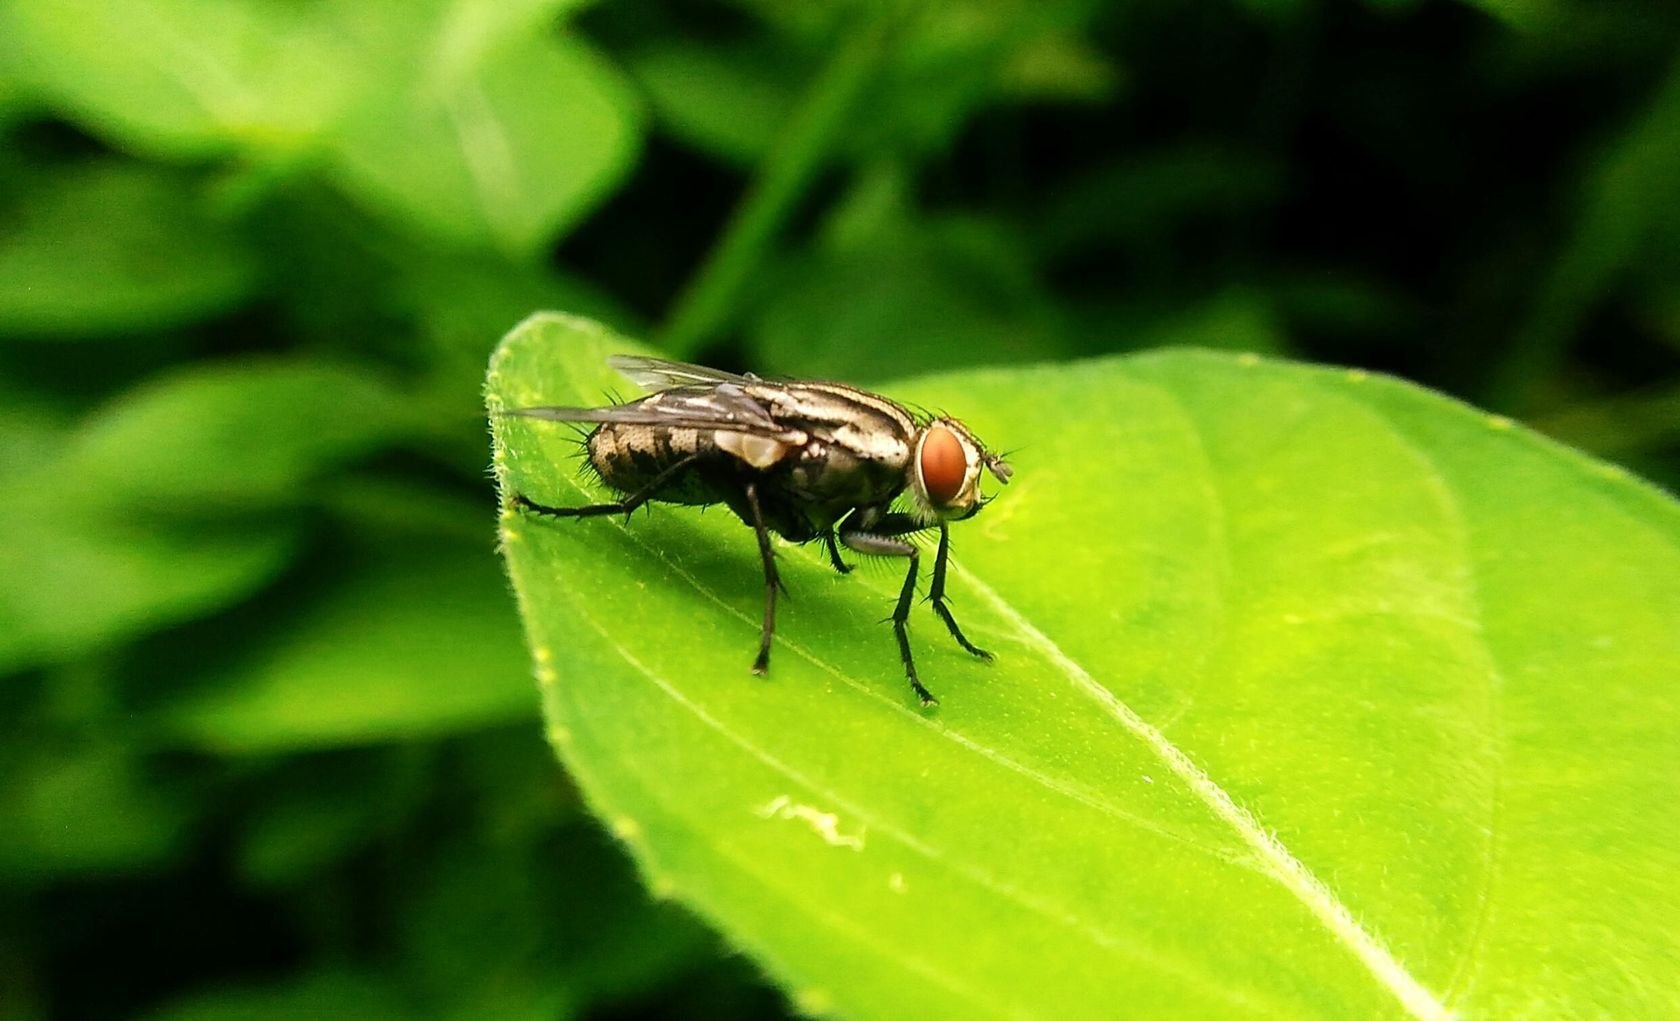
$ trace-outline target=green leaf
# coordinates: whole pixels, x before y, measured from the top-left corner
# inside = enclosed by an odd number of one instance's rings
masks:
[[[258,507],[299,502],[304,485],[323,473],[417,428],[396,389],[366,370],[320,362],[263,358],[219,363],[199,363],[153,379],[106,406],[88,420],[72,440],[61,469],[90,490],[130,505],[167,507],[204,513],[218,509]]]
[[[53,740],[8,750],[5,765],[9,781],[0,803],[8,824],[0,834],[0,870],[11,875],[37,875],[59,871],[131,871],[160,864],[177,854],[191,813],[182,791],[159,785],[132,751],[106,742],[65,742]]]
[[[979,219],[943,218],[935,221],[892,222],[870,237],[829,245],[786,269],[782,281],[755,321],[748,340],[759,363],[783,371],[820,378],[877,379],[889,373],[934,371],[947,366],[954,350],[971,363],[1019,362],[1061,354],[1066,347],[1056,309],[1023,256],[1022,247],[1008,232]]]
[[[517,839],[468,830],[445,843],[404,887],[408,897],[397,923],[402,936],[400,957],[409,975],[409,987],[420,991],[448,1017],[564,1018],[597,1016],[602,1006],[627,999],[712,957],[709,936],[691,917],[670,904],[654,902],[637,885],[629,865],[599,830],[579,824]],[[534,732],[527,739],[541,748]]]
[[[219,985],[143,1015],[149,1021],[286,1021],[301,1017],[371,1021],[404,1021],[418,1016],[406,1002],[404,991],[379,974],[320,969],[286,981],[241,985]]]
[[[640,113],[615,67],[577,38],[553,35],[527,11],[521,19],[499,14],[497,4],[455,0],[416,18],[408,4],[374,8],[430,27],[429,32],[373,53],[379,83],[347,118],[334,142],[336,175],[346,188],[375,207],[447,239],[531,255],[608,194],[629,167],[640,142]],[[543,3],[521,5],[540,14]]]
[[[290,560],[297,542],[293,526],[207,523],[189,529],[136,518],[121,508],[63,487],[49,464],[24,480],[9,480],[0,491],[0,676],[27,665],[73,658],[152,629],[212,611],[248,593],[276,575]]]
[[[761,46],[727,49],[688,38],[652,44],[629,59],[629,69],[648,96],[649,101],[667,131],[700,151],[737,164],[750,165],[769,151],[792,113],[797,93],[794,79],[775,64],[775,51]]]
[[[1495,381],[1495,396],[1505,404],[1521,408],[1531,402],[1537,386],[1560,373],[1569,344],[1576,342],[1590,311],[1638,255],[1655,248],[1652,237],[1666,225],[1672,229],[1673,217],[1663,213],[1680,203],[1680,182],[1672,170],[1680,158],[1680,59],[1676,59],[1645,112],[1594,162],[1582,189],[1581,209],[1567,239],[1550,271],[1538,284],[1538,292],[1528,318],[1518,332]],[[1672,279],[1672,267],[1665,267],[1665,275]]]
[[[1466,4],[1480,9],[1518,29],[1534,32],[1555,29],[1566,23],[1571,12],[1568,5],[1558,0],[1465,0]]]
[[[112,161],[68,170],[63,169],[19,195],[0,231],[0,334],[73,339],[125,331],[174,327],[225,309],[247,296],[255,279],[255,264],[247,248],[224,226],[209,216],[191,180],[141,166]]]
[[[835,577],[818,549],[779,548],[786,587],[770,677],[750,675],[762,583],[750,534],[728,515],[664,507],[634,520],[545,521],[505,512],[502,535],[559,754],[654,885],[688,901],[765,964],[804,1009],[864,1017],[1105,1016],[1241,1017],[1655,1016],[1671,1012],[1680,896],[1680,812],[1670,790],[1680,770],[1680,507],[1647,485],[1515,427],[1399,381],[1238,356],[1169,353],[928,379],[889,388],[896,396],[950,409],[996,446],[1018,447],[1015,480],[978,519],[954,527],[953,599],[969,634],[998,654],[991,668],[962,654],[921,606],[910,639],[942,707],[920,712],[905,686],[884,617],[900,578],[895,567]],[[489,369],[489,408],[594,402],[610,379],[601,357],[629,343],[585,321],[540,315],[513,331]],[[552,423],[493,416],[502,486],[559,505],[601,498],[576,480],[571,432]]]
[[[38,455],[6,478],[0,490],[0,672],[27,664],[61,659],[218,608],[267,582],[288,562],[296,546],[297,522],[250,519],[250,512],[302,504],[318,476],[417,428],[395,391],[365,372],[327,364],[273,359],[192,366],[151,380],[98,410],[68,437],[55,433],[24,445]]]
[[[251,641],[249,653],[199,679],[203,693],[174,705],[159,722],[184,743],[225,754],[251,754],[413,739],[535,715],[529,672],[519,652],[516,626],[509,613],[505,583],[486,549],[435,541],[420,553],[404,542],[372,555],[326,594],[291,619],[277,621],[273,634]]]
[[[12,0],[0,8],[0,30],[14,35],[21,53],[19,74],[58,110],[116,143],[166,157],[198,157],[241,147],[285,151],[308,146],[335,117],[358,79],[358,53],[328,19],[323,5],[234,0]]]

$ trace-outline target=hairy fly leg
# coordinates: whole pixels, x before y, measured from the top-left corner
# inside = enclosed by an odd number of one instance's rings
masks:
[[[940,535],[928,598],[936,612],[944,622],[953,637],[963,649],[984,661],[991,662],[994,658],[990,652],[976,646],[966,638],[948,607],[945,598],[945,587],[949,548],[949,529],[942,521],[939,525]]]
[[[566,508],[550,506],[538,503],[521,494],[515,494],[510,501],[516,506],[545,516],[578,518],[621,513],[628,515],[640,506],[657,495],[659,491],[698,459],[692,455],[675,462],[664,469],[643,488],[619,501]]]
[[[823,536],[824,543],[832,566],[838,573],[843,575],[849,573],[853,568],[842,559],[837,543],[834,531],[831,527]]]
[[[849,519],[842,527],[840,539],[849,548],[866,555],[904,557],[910,562],[891,620],[909,683],[924,706],[936,705],[938,701],[921,682],[916,671],[908,637],[908,622],[919,565],[919,552],[915,545],[899,536],[920,530],[924,526],[905,514],[884,514],[877,516],[863,515],[860,520]]]
[[[775,562],[775,556],[759,503],[756,483],[749,482],[744,485],[745,502],[750,512],[762,560],[765,578],[765,601],[759,649],[752,668],[755,674],[764,675],[767,671],[774,630],[774,617],[777,591],[781,585]]]

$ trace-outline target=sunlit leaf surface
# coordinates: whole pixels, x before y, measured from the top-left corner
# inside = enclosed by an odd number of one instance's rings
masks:
[[[1638,481],[1428,392],[1377,377],[1208,354],[1170,354],[926,379],[887,390],[962,415],[984,439],[1015,453],[1016,480],[979,518],[954,528],[956,610],[997,664],[970,661],[920,607],[911,636],[940,709],[919,710],[902,679],[885,617],[899,576],[894,568],[834,576],[817,549],[780,548],[788,588],[770,677],[750,675],[762,584],[749,531],[727,513],[662,507],[632,520],[543,521],[505,513],[501,532],[558,752],[655,886],[691,903],[785,982],[803,1009],[873,1017],[1240,1017],[1652,1016],[1675,1011],[1680,814],[1671,795],[1680,760],[1680,508]],[[489,407],[598,402],[614,381],[601,358],[632,345],[586,322],[551,316],[531,319],[505,341],[489,371]],[[503,487],[561,505],[600,497],[578,482],[575,435],[562,425],[492,416]]]

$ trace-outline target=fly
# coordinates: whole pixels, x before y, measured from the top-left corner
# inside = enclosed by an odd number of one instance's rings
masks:
[[[924,706],[938,702],[918,678],[908,637],[908,621],[919,570],[920,551],[907,537],[937,528],[938,540],[928,598],[956,642],[971,655],[990,662],[991,654],[968,641],[946,603],[945,588],[950,545],[948,523],[974,516],[984,504],[979,485],[982,469],[1002,484],[1009,482],[1012,468],[953,417],[916,415],[892,399],[832,382],[770,380],[653,358],[612,355],[607,363],[652,393],[638,400],[604,407],[530,407],[506,412],[521,417],[596,424],[585,440],[588,461],[603,483],[622,494],[618,501],[571,507],[548,506],[517,493],[511,502],[526,511],[561,519],[629,513],[649,501],[688,505],[724,504],[755,532],[764,573],[765,591],[761,637],[752,670],[761,675],[768,669],[779,580],[770,532],[799,543],[822,540],[833,568],[844,575],[853,568],[842,559],[840,545],[861,555],[904,558],[909,564],[891,619],[907,680]],[[907,509],[892,507],[905,494]]]

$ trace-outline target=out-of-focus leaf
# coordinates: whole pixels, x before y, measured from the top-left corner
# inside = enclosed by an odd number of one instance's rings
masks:
[[[1096,101],[1112,97],[1118,77],[1103,55],[1070,30],[1082,17],[1079,4],[1005,4],[979,3],[926,8],[890,34],[891,55],[882,62],[863,113],[844,128],[844,149],[863,161],[903,149],[930,152],[946,144],[975,109],[1000,99]],[[656,41],[631,58],[630,67],[665,127],[686,144],[734,163],[750,164],[762,159],[785,131],[801,94],[809,87],[810,70],[835,48],[836,33],[857,31],[857,25],[835,18],[798,28],[799,44],[758,40],[743,44],[709,45],[696,40]]]
[[[0,814],[7,822],[0,830],[0,874],[38,877],[60,872],[105,872],[151,868],[177,852],[191,812],[187,799],[147,776],[143,762],[131,751],[119,745],[84,742],[69,746],[27,740],[16,734],[3,758],[7,781],[0,789]]]
[[[239,151],[261,159],[289,158],[294,151],[326,149],[343,185],[377,208],[454,240],[530,254],[610,191],[636,151],[640,127],[637,109],[615,68],[582,41],[549,33],[548,22],[567,4],[561,0],[527,0],[514,4],[469,0],[333,5],[268,3],[261,0],[115,0],[111,3],[10,0],[5,27],[19,34],[26,59],[24,76],[66,114],[124,145],[177,157]]]
[[[7,478],[0,492],[0,670],[67,657],[217,608],[248,593],[280,571],[295,549],[296,524],[239,517],[239,512],[302,501],[307,483],[325,471],[415,428],[402,401],[380,381],[353,370],[306,362],[254,361],[237,364],[199,366],[147,383],[96,412],[69,438],[55,437],[50,449],[35,443],[36,460]]]
[[[883,232],[845,244],[824,247],[779,275],[748,336],[756,365],[778,372],[863,381],[901,373],[934,371],[954,364],[1010,363],[1054,357],[1067,350],[1055,309],[1022,256],[1020,244],[992,224],[977,220],[948,220],[886,224]]]
[[[528,3],[523,17],[497,15],[498,5],[456,0],[413,13],[410,4],[376,5],[370,10],[397,18],[408,17],[425,30],[371,55],[380,65],[378,84],[345,120],[333,143],[337,175],[346,188],[378,208],[452,241],[499,248],[514,255],[531,255],[605,196],[626,171],[639,143],[641,115],[618,71],[578,38],[552,34],[534,17],[545,5]]]
[[[1665,385],[1605,399],[1579,401],[1536,422],[1536,427],[1551,436],[1607,457],[1630,458],[1680,443],[1680,385],[1670,382]]]
[[[1101,102],[1113,99],[1121,84],[1121,75],[1106,56],[1084,39],[1069,34],[1050,33],[1029,41],[1013,53],[1001,69],[998,86],[1003,94],[1026,100],[1044,100]]]
[[[401,924],[404,961],[418,987],[430,990],[431,998],[451,1006],[447,1017],[576,1018],[623,1000],[706,960],[713,954],[713,938],[687,914],[672,904],[655,902],[638,886],[629,864],[594,827],[579,823],[532,840],[529,834],[515,840],[459,839],[447,843],[418,884]]]
[[[159,723],[180,742],[226,754],[266,753],[415,739],[534,716],[536,708],[528,664],[522,653],[504,580],[487,548],[440,541],[415,548],[403,541],[372,555],[306,609],[275,621],[272,634],[251,636],[247,652],[199,681],[202,692],[163,711]]]
[[[298,798],[270,798],[260,816],[253,818],[241,833],[239,869],[242,881],[251,886],[278,886],[306,881],[361,846],[378,827],[364,792],[338,784],[317,787]]]
[[[1680,202],[1680,99],[1680,58],[1676,58],[1648,109],[1594,166],[1583,188],[1582,206],[1569,238],[1547,276],[1542,280],[1530,313],[1517,336],[1495,382],[1495,399],[1518,408],[1533,399],[1535,387],[1557,370],[1560,361],[1592,306],[1651,239],[1653,224],[1674,223],[1675,217],[1666,213]]]
[[[484,361],[508,322],[516,322],[535,308],[550,307],[589,310],[581,313],[615,324],[634,321],[629,311],[586,280],[542,267],[515,264],[493,257],[428,252],[403,267],[394,289],[397,301],[418,315],[424,332],[448,358],[452,368],[465,358]]]
[[[0,216],[0,334],[76,339],[129,330],[165,328],[189,322],[233,305],[249,293],[256,271],[250,251],[234,234],[207,214],[192,180],[138,165],[109,162],[60,170],[12,199]]]
[[[1034,232],[1040,252],[1051,256],[1104,247],[1118,250],[1144,265],[1159,264],[1184,248],[1176,239],[1185,232],[1207,231],[1222,220],[1253,214],[1253,210],[1277,199],[1284,184],[1278,167],[1261,154],[1209,143],[1187,143],[1141,152],[1125,160],[1087,172],[1048,192]]]
[[[0,383],[0,486],[46,462],[61,451],[66,430],[66,417],[63,412],[35,396],[7,390],[4,383]]]
[[[882,152],[938,153],[947,147],[975,113],[1002,100],[1038,99],[1087,101],[1107,95],[1112,84],[1098,81],[1105,71],[1103,58],[1080,41],[1076,32],[1098,7],[1083,0],[1056,0],[1052,2],[1006,2],[977,0],[909,8],[895,36],[893,55],[851,133],[851,150],[860,158],[871,158]]]
[[[18,77],[19,49],[15,37],[3,30],[6,23],[4,11],[0,8],[0,131],[4,130],[31,107],[32,101],[22,80]]]
[[[301,360],[251,359],[224,363],[201,363],[155,378],[110,403],[86,421],[73,438],[60,469],[88,489],[128,505],[201,514],[227,509],[300,502],[305,484],[328,470],[417,429],[414,413],[392,387],[369,370]]]
[[[161,626],[194,617],[246,595],[281,571],[296,547],[295,528],[274,524],[200,523],[188,529],[135,519],[129,510],[73,488],[67,489],[49,465],[23,479],[10,481],[0,492],[0,675],[28,665],[74,657]]]
[[[171,157],[199,157],[239,148],[285,152],[310,145],[337,115],[346,96],[360,84],[358,56],[329,16],[330,5],[265,2],[261,0],[8,0],[0,9],[0,32],[15,35],[23,77],[62,113],[122,146]]]
[[[314,1021],[407,1021],[412,1018],[434,1016],[412,1012],[402,990],[384,976],[340,971],[314,971],[291,981],[220,988],[190,996],[142,1016],[148,1021],[296,1021],[305,1017]]]
[[[887,392],[958,413],[992,444],[1022,443],[1012,484],[975,520],[952,528],[957,563],[951,587],[969,635],[998,654],[989,668],[964,655],[924,609],[911,619],[920,672],[946,700],[932,713],[916,708],[882,619],[900,587],[896,570],[835,577],[819,547],[779,547],[784,601],[770,679],[746,671],[761,623],[757,556],[740,521],[672,508],[629,523],[504,517],[504,546],[541,677],[552,738],[589,800],[640,861],[650,881],[693,904],[767,965],[805,1010],[878,1017],[1058,1016],[1269,1017],[1662,1016],[1673,1003],[1672,963],[1680,952],[1680,807],[1670,789],[1680,770],[1680,505],[1652,487],[1498,419],[1394,380],[1240,357],[1178,352],[928,378]],[[587,322],[546,315],[514,330],[489,367],[489,408],[589,402],[608,375],[602,356],[631,345]],[[559,464],[569,438],[551,423],[493,415],[503,488],[562,504],[599,499]]]
[[[647,93],[655,114],[673,135],[701,151],[738,164],[754,164],[771,148],[791,114],[797,97],[797,77],[777,72],[773,61],[775,50],[723,49],[694,40],[673,41],[653,45],[629,58],[629,70]]]
[[[1553,28],[1565,22],[1570,5],[1566,0],[1464,0],[1467,4],[1481,9],[1507,22],[1517,28],[1532,31]],[[1389,4],[1375,3],[1381,7]]]
[[[331,755],[295,756],[246,791],[243,798],[251,805],[238,834],[238,871],[245,884],[262,887],[308,886],[333,867],[385,834],[396,834],[403,822],[422,809],[436,778],[424,764],[430,760],[404,748],[341,751]]]
[[[1111,302],[1082,306],[1078,311],[1078,329],[1083,335],[1099,334],[1123,339],[1106,345],[1124,351],[1143,351],[1160,347],[1191,346],[1207,349],[1279,355],[1289,353],[1291,346],[1277,310],[1266,294],[1251,288],[1233,286],[1201,298],[1180,297],[1169,302],[1151,301]]]
[[[1266,293],[1287,320],[1319,335],[1341,338],[1351,350],[1374,337],[1413,337],[1423,317],[1420,308],[1404,294],[1375,278],[1331,271],[1310,272],[1285,270],[1266,274],[1261,281]]]

